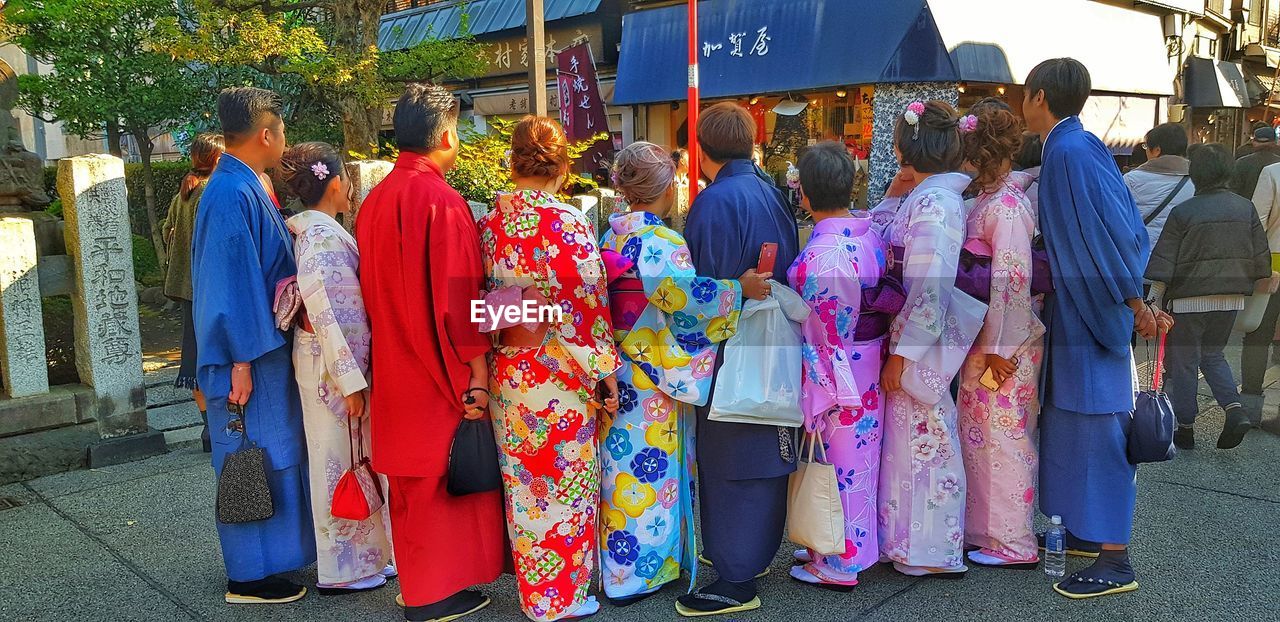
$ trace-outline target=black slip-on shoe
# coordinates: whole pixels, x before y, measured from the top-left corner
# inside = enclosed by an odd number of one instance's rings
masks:
[[[307,592],[307,588],[283,579],[275,577],[269,577],[257,581],[247,582],[227,581],[227,591],[224,598],[228,604],[283,604],[297,601],[304,597]]]
[[[491,600],[478,591],[470,590],[464,590],[445,599],[426,606],[405,608],[405,620],[413,622],[449,622],[459,619],[483,609],[491,604]]]
[[[1251,423],[1242,408],[1237,407],[1227,409],[1225,423],[1216,445],[1218,449],[1232,449],[1239,446],[1245,436],[1252,427]]]
[[[1174,444],[1178,449],[1187,450],[1191,450],[1195,448],[1195,432],[1193,427],[1189,426],[1178,426],[1174,432],[1173,440]]]

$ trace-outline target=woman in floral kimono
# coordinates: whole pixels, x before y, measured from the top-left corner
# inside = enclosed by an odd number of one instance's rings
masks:
[[[312,510],[317,550],[318,589],[323,596],[377,589],[396,573],[390,564],[391,551],[388,521],[383,512],[376,512],[362,522],[333,517],[330,510],[335,486],[351,465],[352,443],[363,442],[363,452],[369,452],[369,438],[362,428],[366,425],[366,397],[370,350],[370,332],[357,277],[359,259],[355,241],[334,218],[349,209],[351,186],[337,150],[329,144],[314,142],[297,145],[284,154],[279,170],[285,182],[307,209],[285,221],[294,238],[294,251],[298,267],[297,284],[304,308],[295,331],[293,361],[301,399],[308,453]]]
[[[500,449],[509,530],[522,609],[530,619],[544,621],[592,615],[600,605],[587,593],[595,569],[600,480],[597,446],[596,396],[603,383],[605,390],[604,408],[618,408],[615,372],[620,366],[608,314],[606,273],[597,247],[594,228],[580,211],[555,199],[570,169],[566,137],[556,121],[532,116],[524,118],[513,131],[511,161],[516,191],[497,195],[495,208],[480,221],[483,258],[490,292],[521,287],[526,297],[560,308],[562,313],[545,313],[542,323],[507,327],[499,333],[491,365],[491,408]]]
[[[845,551],[841,554],[823,556],[812,550],[797,551],[796,556],[805,565],[792,567],[791,576],[800,581],[839,591],[849,591],[857,582],[858,573],[879,561],[876,500],[882,437],[880,374],[890,316],[863,307],[864,295],[873,303],[886,268],[887,248],[868,216],[854,217],[849,211],[854,179],[854,162],[842,144],[829,142],[808,148],[800,159],[799,180],[802,207],[814,216],[814,234],[789,270],[788,279],[813,310],[803,324],[804,350],[802,397],[806,431],[821,436],[827,460],[835,466],[845,518]]]
[[[623,361],[618,373],[620,404],[617,416],[604,416],[599,424],[602,446],[602,561],[605,593],[614,605],[628,605],[643,599],[679,577],[682,567],[692,573],[696,567],[692,505],[694,424],[692,406],[707,403],[718,344],[734,334],[743,296],[764,298],[765,280],[752,269],[738,281],[697,277],[684,239],[662,223],[677,203],[676,164],[665,150],[651,143],[637,141],[616,155],[612,182],[632,211],[614,216],[600,246],[610,277],[610,304],[614,333]]]
[[[1011,162],[1021,143],[1021,124],[1004,102],[990,98],[975,105],[961,123],[966,162],[977,173],[972,185],[979,193],[968,217],[966,250],[990,258],[991,280],[988,293],[989,308],[982,328],[961,372],[959,415],[961,444],[967,483],[965,542],[980,549],[967,554],[970,561],[980,565],[1028,569],[1037,568],[1037,544],[1033,526],[1033,502],[1038,464],[1036,443],[1033,438],[1038,411],[1037,386],[1043,351],[1044,327],[1037,316],[1040,300],[1031,292],[1032,244],[1038,218],[1025,191],[1034,179],[1030,174],[1011,171]]]
[[[957,172],[964,162],[956,112],[943,101],[911,102],[895,129],[895,147],[903,172],[914,177],[915,187],[901,205],[888,229],[895,260],[893,271],[901,270],[906,296],[905,306],[892,323],[889,354],[881,376],[887,405],[878,496],[881,550],[899,572],[914,576],[957,577],[968,569],[963,562],[965,479],[957,427],[957,410],[949,388],[981,326],[985,305],[955,288],[955,278],[965,231],[965,212],[961,193],[971,182],[967,175]]]

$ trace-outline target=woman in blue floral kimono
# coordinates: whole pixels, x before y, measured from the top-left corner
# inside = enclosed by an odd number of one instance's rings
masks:
[[[697,277],[684,238],[663,224],[675,201],[675,163],[661,147],[638,141],[617,154],[613,181],[632,211],[614,215],[601,245],[610,280],[610,310],[623,364],[618,372],[620,405],[616,417],[604,414],[600,426],[602,442],[602,556],[604,591],[614,605],[625,605],[641,600],[680,576],[681,567],[693,571],[696,566],[692,509],[693,443],[694,425],[691,406],[707,403],[717,353],[715,345],[735,333],[743,296],[764,298],[766,276],[749,271],[738,281]]]

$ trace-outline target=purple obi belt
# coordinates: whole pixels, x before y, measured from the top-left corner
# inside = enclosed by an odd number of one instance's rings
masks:
[[[988,244],[979,239],[974,238],[966,241],[960,252],[955,285],[960,290],[984,303],[989,303],[992,279],[991,274],[991,260],[992,250]],[[1031,295],[1050,294],[1053,290],[1049,260],[1041,237],[1037,236],[1032,245]],[[905,256],[905,248],[895,245],[892,249],[894,259],[888,273],[901,282],[903,271],[903,262],[898,259]]]
[[[854,341],[863,342],[874,340],[888,334],[892,321],[905,305],[905,291],[898,277],[886,274],[879,281],[875,287],[863,288],[860,314],[854,330]]]

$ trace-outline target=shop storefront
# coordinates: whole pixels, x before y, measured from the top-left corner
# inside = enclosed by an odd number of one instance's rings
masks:
[[[1252,102],[1248,79],[1242,66],[1236,63],[1196,57],[1188,58],[1183,70],[1181,84],[1181,103],[1186,109],[1184,123],[1188,128],[1192,142],[1205,143],[1222,143],[1232,149],[1242,143],[1250,132],[1250,127],[1248,111]]]
[[[463,14],[468,17],[468,28],[482,47],[488,65],[485,73],[474,79],[449,85],[463,100],[462,117],[483,133],[493,119],[516,120],[530,112],[528,86],[529,52],[525,31],[525,0],[448,0],[387,15],[382,19],[379,45],[382,50],[396,50],[410,47],[428,37],[445,38],[456,36],[460,31]],[[549,69],[547,92],[552,116],[559,111],[558,90],[554,81],[555,53],[581,40],[589,43],[596,63],[602,95],[606,102],[610,101],[617,64],[621,16],[626,0],[545,0],[547,65]],[[634,140],[631,130],[631,110],[609,106],[606,110],[610,131],[616,143]]]
[[[941,99],[963,108],[987,96],[1003,98],[1020,114],[1022,93],[1020,85],[1033,66],[1046,58],[1069,56],[1082,60],[1092,73],[1094,92],[1081,120],[1117,153],[1127,155],[1163,116],[1173,83],[1159,16],[1089,1],[1055,17],[1055,28],[1045,31],[1042,14],[1029,10],[1024,0],[987,0],[978,12],[970,0],[902,0],[890,3],[849,0],[706,0],[699,5],[700,79],[704,105],[726,99],[745,105],[757,117],[765,168],[777,175],[804,145],[824,140],[843,141],[853,154],[868,157],[868,199],[875,200],[897,169],[892,153],[892,124],[911,100]],[[635,106],[635,136],[669,146],[683,146],[686,139],[687,13],[682,5],[625,14],[614,103]],[[993,27],[992,15],[1000,16],[1000,27]]]

